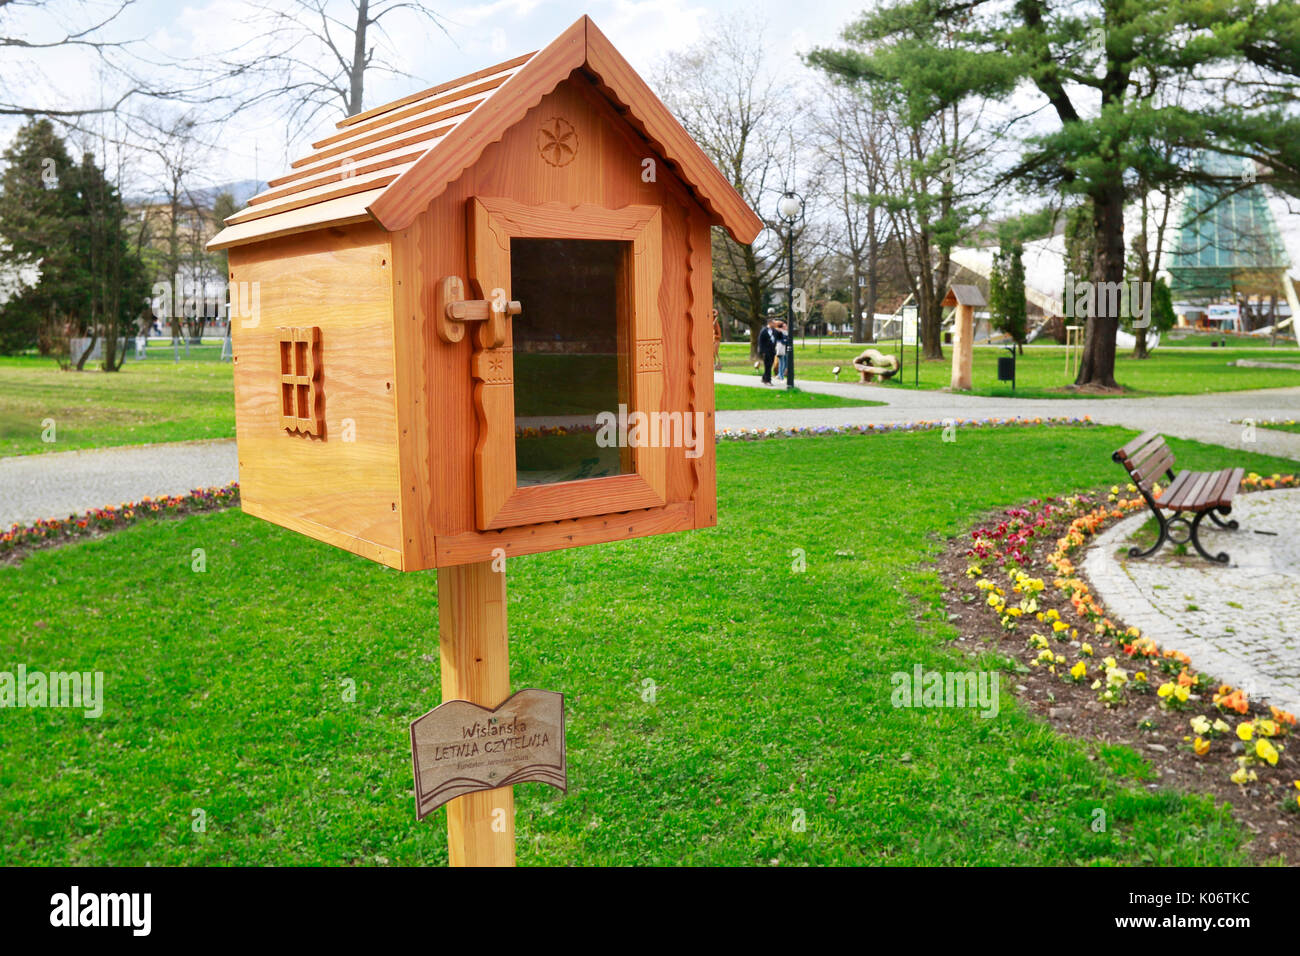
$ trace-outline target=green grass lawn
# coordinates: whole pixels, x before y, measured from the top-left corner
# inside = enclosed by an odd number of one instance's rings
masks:
[[[892,709],[890,673],[998,667],[997,656],[972,661],[952,649],[934,563],[946,537],[962,533],[981,510],[1121,478],[1108,455],[1129,433],[1112,428],[963,431],[947,444],[939,432],[724,443],[719,448],[719,527],[511,560],[509,570],[512,686],[556,689],[566,694],[570,793],[530,783],[516,788],[519,859],[523,864],[1231,864],[1246,861],[1243,830],[1205,798],[1147,789],[1156,780],[1139,755],[1063,738],[1004,696],[998,717],[981,720],[973,710]],[[232,511],[138,526],[110,537],[34,554],[18,567],[0,567],[0,670],[104,670],[106,709],[98,721],[64,710],[0,710],[0,864],[435,864],[445,862],[445,815],[414,821],[408,722],[439,701],[435,579],[432,573],[404,575]],[[1265,473],[1292,468],[1293,463],[1170,439],[1183,467],[1240,465]],[[773,487],[800,489],[792,518],[764,508]],[[206,573],[191,571],[194,548],[206,550]],[[1107,810],[1107,831],[1092,832],[1095,808]],[[191,829],[196,809],[206,813],[206,833]],[[806,556],[806,572],[793,573],[795,548]],[[356,681],[355,703],[343,699],[347,680]]]
[[[1188,394],[1300,385],[1300,350],[1276,349],[1264,354],[1259,348],[1193,349],[1181,350],[1156,350],[1148,360],[1137,360],[1122,351],[1117,359],[1116,378],[1133,396]],[[1067,372],[1065,351],[1061,347],[1034,345],[1018,358],[1015,396],[1029,398],[1070,398],[1076,395],[1064,388],[1074,380]],[[852,382],[857,379],[850,362],[865,346],[823,344],[820,350],[813,344],[796,345],[796,380],[835,381],[833,366],[841,366],[840,382]],[[997,358],[1009,354],[997,347],[977,347],[974,352],[973,395],[1012,396],[1011,384],[997,381]],[[919,371],[920,389],[948,388],[951,380],[951,346],[944,346],[944,361],[921,361]],[[755,375],[746,344],[728,344],[721,351],[723,371]],[[1228,365],[1237,358],[1296,362],[1296,370],[1241,368]],[[880,387],[888,389],[914,387],[913,349],[908,348],[901,374]],[[874,347],[891,354],[897,345],[888,342]],[[870,395],[872,388],[864,388],[864,394]]]
[[[234,414],[231,364],[218,361],[220,346],[192,347],[191,359],[173,363],[171,350],[152,347],[148,358],[138,362],[130,358],[118,373],[60,371],[52,360],[29,356],[0,358],[0,456],[129,444],[234,437]],[[53,421],[53,442],[43,441],[49,419]]]
[[[792,391],[785,388],[784,382],[775,387],[765,388],[719,384],[715,385],[715,400],[717,410],[750,410],[774,408],[828,408],[858,406],[878,406],[887,404],[879,401],[852,399],[803,391],[797,388]]]

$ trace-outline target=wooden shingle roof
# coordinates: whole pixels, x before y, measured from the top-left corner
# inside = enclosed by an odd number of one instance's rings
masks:
[[[707,211],[740,243],[752,242],[764,225],[662,103],[585,15],[547,47],[344,119],[337,124],[337,132],[312,144],[313,153],[292,163],[290,172],[271,181],[245,208],[226,220],[226,226],[207,246],[217,249],[329,226],[374,220],[390,232],[402,229],[510,127],[576,69],[587,71],[603,94],[675,169]]]
[[[984,296],[977,286],[964,284],[952,284],[941,305],[946,308],[960,304],[975,307],[982,307],[987,305]]]

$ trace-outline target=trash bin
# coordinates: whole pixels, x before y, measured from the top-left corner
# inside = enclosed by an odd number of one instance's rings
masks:
[[[997,365],[997,375],[999,381],[1011,381],[1013,393],[1015,389],[1015,372],[1016,360],[1014,350],[1011,355],[999,357]]]

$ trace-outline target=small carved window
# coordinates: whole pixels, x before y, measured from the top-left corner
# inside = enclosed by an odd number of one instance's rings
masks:
[[[281,426],[290,432],[318,436],[322,434],[323,414],[323,396],[320,386],[320,327],[294,328],[281,327],[277,329],[279,338],[280,360]]]

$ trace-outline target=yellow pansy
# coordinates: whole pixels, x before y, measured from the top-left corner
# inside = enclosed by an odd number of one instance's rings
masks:
[[[1194,733],[1198,735],[1203,735],[1209,732],[1211,728],[1210,720],[1203,716],[1196,716],[1190,720],[1190,726]]]
[[[1253,726],[1251,722],[1243,722],[1236,728],[1236,733],[1239,739],[1243,741],[1250,741],[1253,736]]]
[[[1078,661],[1070,670],[1070,676],[1077,680],[1083,679],[1086,675],[1086,664],[1082,661]]]
[[[1197,735],[1193,743],[1193,747],[1194,753],[1198,756],[1204,756],[1210,750],[1210,742]]]
[[[1265,738],[1261,738],[1256,741],[1255,750],[1256,756],[1263,759],[1272,766],[1276,766],[1278,759],[1278,750]]]

